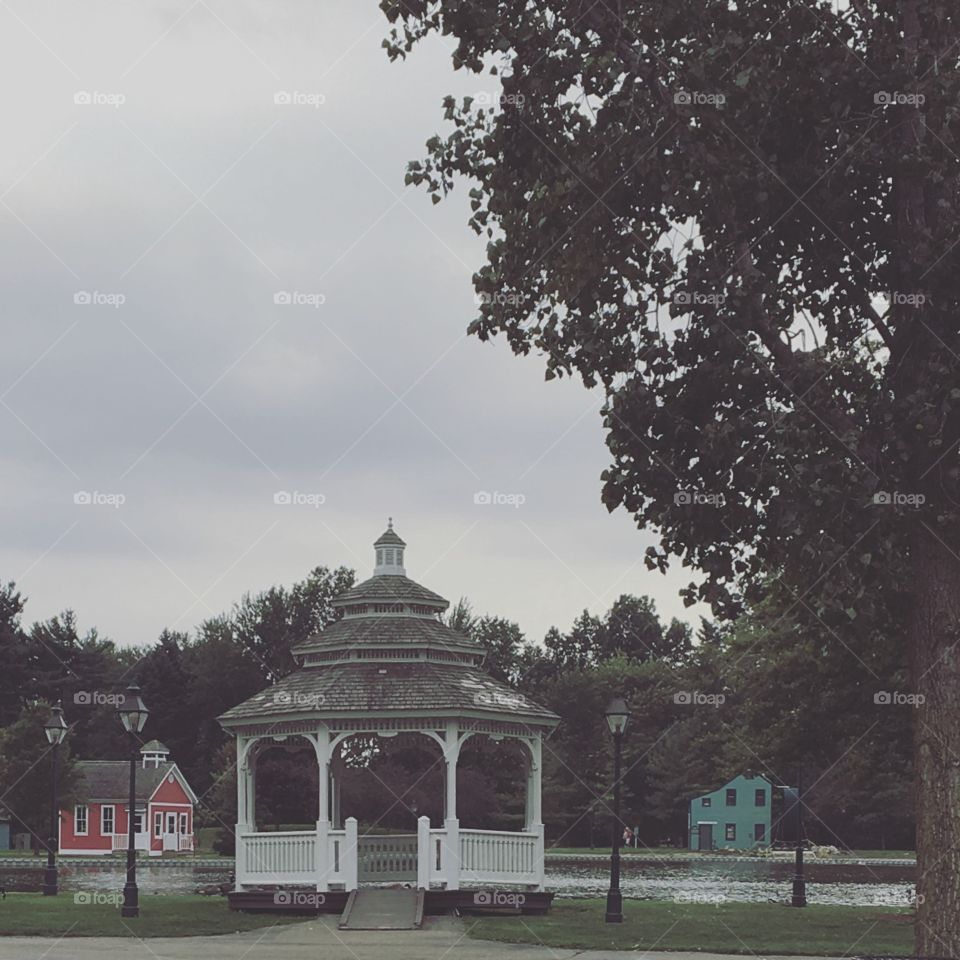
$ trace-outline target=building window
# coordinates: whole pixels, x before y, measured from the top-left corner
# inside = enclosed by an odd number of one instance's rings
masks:
[[[154,836],[159,838],[162,834],[162,812],[155,812],[154,819]]]
[[[712,807],[712,797],[702,797],[701,803],[703,807]]]
[[[725,839],[728,841],[736,841],[736,825],[732,823],[727,823],[725,826]]]
[[[141,810],[135,813],[135,833],[139,834],[144,832],[144,821],[145,815]]]
[[[101,823],[100,832],[102,836],[111,835],[115,832],[115,809],[113,805],[103,805],[101,808]]]
[[[766,806],[766,791],[763,789],[756,789],[755,792],[755,806],[760,807]]]
[[[182,836],[187,834],[188,816],[184,811],[179,814],[179,832]]]
[[[737,790],[734,788],[728,788],[726,791],[726,806],[737,806]]]
[[[766,838],[765,824],[761,823],[756,823],[754,830],[754,840],[760,842],[764,842]]]
[[[87,835],[88,831],[88,809],[86,805],[76,805],[74,815],[74,831],[75,835]]]
[[[387,548],[385,551],[385,563],[388,565],[394,565],[394,548]]]
[[[382,567],[384,560],[383,556],[384,552],[382,548],[378,548],[376,552],[377,560],[377,565]]]

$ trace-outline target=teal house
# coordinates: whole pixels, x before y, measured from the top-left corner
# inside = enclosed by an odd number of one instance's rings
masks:
[[[790,789],[774,783],[766,777],[749,771],[734,778],[716,790],[693,799],[689,802],[688,825],[689,846],[691,850],[704,851],[723,849],[737,849],[746,850],[768,846],[775,840],[781,839],[779,827],[784,823],[783,809],[785,796],[791,793]]]

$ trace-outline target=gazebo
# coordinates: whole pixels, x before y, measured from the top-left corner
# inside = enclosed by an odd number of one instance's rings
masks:
[[[374,575],[338,596],[332,603],[341,617],[318,634],[295,643],[291,649],[299,668],[278,682],[220,716],[221,725],[236,736],[238,779],[234,907],[290,906],[297,898],[276,891],[301,890],[301,902],[336,910],[359,885],[403,882],[449,905],[479,902],[474,893],[502,885],[525,894],[518,902],[546,907],[551,895],[544,892],[544,830],[541,814],[542,743],[560,718],[483,671],[485,648],[441,621],[449,601],[405,576],[405,544],[390,524],[375,543]],[[439,746],[445,770],[442,824],[420,816],[415,835],[359,834],[355,817],[341,818],[340,787],[336,774],[340,745],[358,735],[392,738],[400,734],[420,734]],[[465,741],[481,736],[520,743],[526,760],[526,821],[520,831],[479,830],[460,825],[457,806],[457,763]],[[257,833],[255,811],[257,755],[269,746],[291,742],[300,737],[312,746],[319,772],[315,830]],[[319,895],[305,900],[307,890]]]

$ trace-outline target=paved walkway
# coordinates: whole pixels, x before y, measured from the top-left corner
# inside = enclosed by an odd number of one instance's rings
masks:
[[[294,925],[280,926],[239,934],[215,937],[152,939],[140,942],[129,939],[99,938],[66,938],[58,941],[42,938],[0,937],[0,960],[129,960],[141,957],[145,960],[326,960],[572,960],[626,960],[630,958],[650,960],[723,960],[719,955],[702,953],[647,953],[636,951],[579,951],[469,939],[462,921],[447,917],[425,918],[421,931],[337,931],[336,916]],[[802,957],[782,958],[769,956],[762,960],[816,960]]]

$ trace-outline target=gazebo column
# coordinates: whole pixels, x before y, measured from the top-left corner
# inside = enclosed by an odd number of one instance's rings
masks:
[[[527,782],[526,809],[526,832],[537,834],[537,852],[535,857],[539,878],[538,889],[543,891],[545,878],[545,835],[542,820],[542,737],[539,733],[526,741],[530,751]]]
[[[461,743],[458,724],[452,721],[447,723],[444,741],[445,783],[445,806],[444,817],[445,841],[444,872],[447,890],[459,890],[460,859],[459,821],[457,815],[457,765]]]
[[[256,738],[238,735],[236,739],[237,767],[237,810],[235,830],[235,889],[240,890],[244,884],[246,869],[246,853],[242,835],[255,830],[255,771],[256,755],[255,750]]]
[[[324,726],[316,734],[308,736],[314,747],[318,765],[318,798],[316,827],[317,865],[316,890],[322,892],[328,891],[329,885],[329,840],[330,822],[329,818],[330,798],[330,765],[332,750],[329,732]]]

